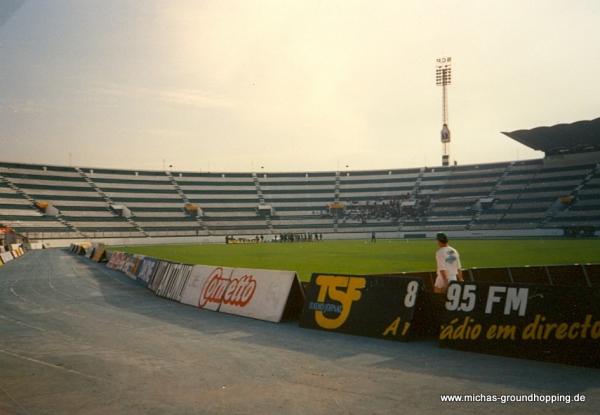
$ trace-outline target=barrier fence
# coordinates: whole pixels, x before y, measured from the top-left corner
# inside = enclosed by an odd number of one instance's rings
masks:
[[[559,286],[508,283],[499,284],[478,282],[479,283],[452,283],[448,289],[439,337],[440,346],[454,349],[525,358],[536,359],[586,366],[600,367],[600,288],[582,288],[574,286]]]
[[[472,269],[464,270],[464,282],[451,284],[445,295],[433,293],[434,272],[403,273],[380,275],[348,275],[313,273],[310,282],[300,285],[296,272],[181,264],[117,251],[108,253],[101,244],[80,244],[71,248],[72,252],[101,262],[106,260],[108,267],[124,273],[159,296],[198,308],[274,322],[290,319],[299,319],[300,327],[401,341],[436,336],[441,347],[460,350],[552,361],[600,368],[600,264]]]
[[[4,251],[4,247],[0,247],[0,266],[1,266],[7,263],[24,255],[26,251],[21,245],[17,244],[12,244],[9,251]]]
[[[406,276],[395,278],[388,276],[360,276],[313,274],[306,295],[306,300],[300,322],[301,327],[312,328],[345,333],[399,340],[406,340],[414,334],[413,323],[416,313],[419,298],[423,293],[423,279]]]
[[[181,264],[144,256],[116,251],[111,252],[107,255],[103,247],[93,244],[73,244],[70,249],[73,253],[94,259],[101,248],[103,253],[102,260],[107,260],[107,267],[122,272],[159,296],[199,308],[273,322],[298,318],[304,301],[303,292],[296,272],[258,269],[234,268]]]

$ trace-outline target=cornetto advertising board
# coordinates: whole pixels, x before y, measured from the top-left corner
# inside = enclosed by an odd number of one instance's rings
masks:
[[[439,337],[440,346],[463,350],[534,359],[546,360],[577,365],[600,367],[600,288],[516,284],[474,283],[452,283],[448,289]]]
[[[406,276],[369,276],[318,274],[313,274],[306,293],[306,300],[300,321],[301,327],[396,340],[408,340],[414,333],[413,323],[418,305],[419,298],[422,294],[423,279]]]
[[[275,322],[290,318],[299,313],[303,299],[300,286],[295,272],[252,269],[238,269],[200,265],[194,265],[180,299],[182,303],[205,309]]]

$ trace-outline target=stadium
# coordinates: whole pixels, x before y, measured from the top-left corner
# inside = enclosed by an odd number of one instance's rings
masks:
[[[426,167],[406,170],[279,173],[203,173],[168,171],[144,171],[0,163],[2,194],[0,221],[27,239],[45,242],[46,246],[67,246],[70,240],[99,239],[113,245],[190,242],[222,242],[225,236],[252,238],[285,234],[322,234],[325,239],[352,239],[370,237],[373,231],[385,238],[426,238],[442,228],[457,237],[528,237],[598,236],[600,227],[600,140],[600,118],[594,120],[511,132],[505,134],[547,155],[541,159],[451,167]]]
[[[118,170],[0,162],[2,245],[13,247],[14,262],[4,260],[2,321],[21,337],[31,330],[39,345],[33,347],[26,337],[16,342],[28,348],[27,353],[2,349],[5,371],[20,382],[23,365],[41,370],[39,404],[11,399],[4,404],[9,414],[52,403],[57,412],[74,409],[71,403],[57,403],[48,382],[74,389],[76,402],[86,413],[106,401],[105,395],[123,391],[122,382],[139,383],[139,374],[154,370],[176,385],[174,377],[195,378],[182,367],[171,374],[160,366],[187,359],[190,330],[210,360],[228,371],[216,381],[212,365],[203,359],[191,365],[190,370],[207,370],[208,376],[179,387],[179,392],[160,391],[145,381],[139,386],[157,398],[140,400],[126,392],[130,405],[110,403],[109,408],[142,413],[151,408],[180,413],[199,405],[208,413],[247,411],[246,400],[270,413],[282,402],[296,402],[288,393],[317,394],[312,410],[348,411],[337,399],[349,395],[360,412],[390,412],[400,402],[378,395],[400,384],[387,378],[400,370],[402,387],[417,387],[427,372],[419,368],[424,356],[448,376],[455,376],[454,363],[469,380],[439,391],[469,392],[462,398],[482,403],[487,377],[466,369],[461,356],[437,358],[432,347],[440,312],[431,293],[434,279],[428,255],[436,231],[442,229],[451,234],[463,254],[472,256],[467,281],[536,287],[562,309],[584,300],[573,291],[588,290],[600,284],[600,266],[575,264],[600,262],[597,237],[600,231],[600,119],[569,124],[515,131],[506,135],[547,153],[543,159],[465,166],[379,171],[276,173],[209,173]],[[422,281],[423,298],[414,312],[410,338],[399,353],[392,342],[356,337],[348,339],[296,333],[300,313],[302,327],[316,328],[331,327],[326,323],[306,320],[312,306],[319,272],[355,274],[402,274],[402,278],[382,277],[389,281]],[[531,373],[544,379],[539,399],[561,399],[554,393],[564,377],[593,398],[586,384],[596,384],[594,372],[567,371],[547,366],[469,356],[494,379],[508,375],[530,378]],[[564,354],[563,346],[529,352],[522,345],[512,351],[491,349],[483,352],[596,367],[598,360],[596,344]],[[366,323],[350,318],[338,332],[379,338],[398,329],[391,321]],[[376,290],[378,282],[371,289],[373,299],[364,300],[371,316],[386,316],[397,300]],[[241,402],[190,394],[193,389],[225,392],[231,386]],[[239,281],[233,299],[227,300],[228,287],[210,289],[212,281]],[[102,356],[113,341],[108,332],[119,337],[128,351]],[[61,345],[75,334],[96,339],[94,346],[75,340],[77,350]],[[522,381],[497,389],[507,394],[533,389]],[[200,317],[176,302],[222,312]],[[239,311],[260,286],[268,287],[247,311]],[[157,356],[138,362],[147,353],[137,349],[139,342],[150,344]],[[168,343],[167,350],[148,335],[157,329]],[[44,310],[59,310],[65,317],[33,317]],[[56,347],[49,362],[41,350],[32,354],[31,349]],[[295,379],[283,389],[272,382],[283,377]],[[157,302],[139,284],[172,302]],[[226,361],[235,355],[244,360],[243,369]],[[591,307],[597,307],[597,292],[585,295]],[[100,358],[94,363],[76,358],[91,353]],[[352,398],[366,388],[362,405]],[[409,288],[392,286],[386,292],[403,292]],[[87,385],[101,389],[102,393],[87,393]],[[258,402],[251,397],[265,387]],[[310,374],[298,369],[309,362]],[[64,253],[65,246],[83,257]],[[500,248],[506,255],[500,259],[495,252]],[[408,403],[414,409],[423,410],[420,404]],[[281,322],[276,327],[259,321]],[[220,313],[244,316],[222,318]],[[56,333],[53,324],[65,325]],[[267,269],[290,269],[291,273]]]
[[[456,4],[443,9],[433,2],[381,2],[377,7],[353,2],[159,2],[34,2],[9,0],[1,5],[0,128],[0,415],[59,414],[481,414],[597,414],[600,408],[600,118],[596,118],[597,96],[585,80],[594,77],[594,44],[596,5],[548,5],[543,13],[532,5]],[[435,91],[441,92],[441,124],[432,121],[434,85],[419,78],[431,51],[441,49],[437,37],[458,49],[466,75],[458,78],[457,115],[449,122],[449,95],[454,61],[448,55],[435,61]],[[429,145],[441,143],[441,163],[428,164],[427,156],[440,160]],[[555,83],[550,70],[565,70]],[[209,160],[226,167],[211,169]],[[469,162],[458,164],[456,153]]]

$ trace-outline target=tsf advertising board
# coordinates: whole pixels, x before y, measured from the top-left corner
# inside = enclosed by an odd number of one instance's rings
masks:
[[[543,286],[539,285],[479,283],[452,283],[448,289],[439,337],[441,347],[526,358],[548,360],[570,364],[600,367],[600,288]]]
[[[422,282],[421,278],[383,276],[361,276],[313,274],[306,293],[306,300],[300,321],[301,327],[398,340],[407,340],[412,334],[411,326],[415,313],[418,298],[422,293]]]

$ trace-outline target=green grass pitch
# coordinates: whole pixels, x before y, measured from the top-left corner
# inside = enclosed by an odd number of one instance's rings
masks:
[[[329,241],[302,243],[226,244],[182,244],[115,247],[117,249],[183,263],[286,270],[296,270],[302,280],[309,280],[312,272],[362,274],[376,274],[409,271],[430,271],[435,269],[434,256],[436,246],[434,241],[379,240],[376,244],[368,241]],[[557,240],[542,239],[538,240],[455,240],[450,243],[460,252],[463,268],[482,267],[592,263],[600,263],[600,240],[573,240],[565,239]]]

